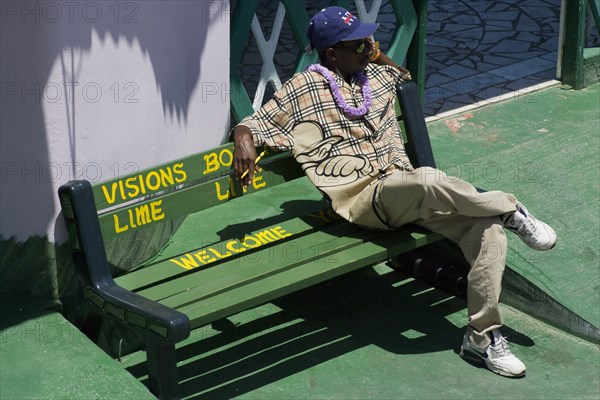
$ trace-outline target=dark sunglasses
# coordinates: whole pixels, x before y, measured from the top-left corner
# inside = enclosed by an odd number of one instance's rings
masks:
[[[353,46],[345,46],[340,44],[339,43],[337,47],[352,49],[357,53],[359,54],[363,54],[367,48],[367,44],[369,44],[369,40],[366,40],[361,43],[357,45]],[[370,45],[368,51],[372,50],[373,45]]]

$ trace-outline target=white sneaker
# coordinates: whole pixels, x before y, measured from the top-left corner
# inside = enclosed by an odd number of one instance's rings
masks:
[[[513,213],[505,215],[503,219],[504,227],[512,231],[518,235],[520,239],[530,247],[534,249],[543,251],[552,249],[555,245],[557,241],[557,236],[555,232],[550,226],[539,220],[529,213],[525,207],[521,203],[517,202],[517,211]]]
[[[508,347],[508,343],[504,337],[503,338],[498,329],[492,331],[490,337],[492,341],[490,345],[483,349],[472,343],[466,333],[463,339],[463,344],[460,351],[460,356],[464,359],[476,362],[476,363],[483,364],[491,371],[503,376],[516,378],[525,376],[526,366],[515,356],[511,352]]]

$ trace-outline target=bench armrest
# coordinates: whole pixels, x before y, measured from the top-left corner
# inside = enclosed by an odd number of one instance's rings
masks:
[[[118,286],[114,281],[111,274],[105,250],[96,208],[90,183],[84,180],[68,182],[59,188],[59,196],[64,218],[68,231],[75,265],[79,279],[84,286],[83,297],[105,314],[142,331],[145,336],[156,336],[160,339],[176,343],[188,337],[190,332],[189,320],[186,315],[154,301],[150,300]]]
[[[84,298],[108,315],[134,328],[141,330],[143,334],[158,335],[159,339],[176,343],[188,337],[190,332],[189,320],[186,315],[161,304],[138,295],[115,284],[104,286],[87,286],[84,291]]]

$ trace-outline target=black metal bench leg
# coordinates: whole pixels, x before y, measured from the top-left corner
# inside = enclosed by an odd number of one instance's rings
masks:
[[[175,343],[165,342],[159,343],[150,341],[146,348],[149,377],[149,390],[161,400],[171,400],[180,398],[178,387],[177,366],[175,347]]]

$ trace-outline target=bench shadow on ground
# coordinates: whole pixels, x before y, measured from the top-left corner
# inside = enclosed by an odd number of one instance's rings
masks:
[[[455,313],[463,313],[466,320],[466,303],[464,299],[415,280],[398,271],[387,271],[382,274],[371,267],[367,267],[284,297],[272,302],[280,310],[266,315],[258,315],[249,321],[236,326],[231,320],[223,320],[211,327],[219,331],[213,336],[202,338],[177,350],[178,360],[182,361],[178,369],[181,396],[194,399],[230,399],[368,346],[376,346],[394,355],[422,354],[453,350],[458,352],[465,326],[457,326],[445,317]],[[509,334],[512,342],[527,346],[535,345],[529,338],[507,327],[502,331]],[[139,364],[129,368],[131,373],[139,377],[144,375],[145,365]]]
[[[246,337],[250,339],[179,369],[181,394],[195,398],[231,398],[370,345],[374,345],[394,354],[426,353],[447,350],[457,344],[462,331],[443,317],[465,308],[465,302],[441,292],[429,291],[426,285],[413,281],[397,287],[392,286],[408,277],[393,272],[380,277],[372,268],[366,268],[272,302],[282,311],[272,316],[254,321],[245,327],[246,333],[236,329],[226,330],[214,338],[216,343],[197,344],[199,352]],[[448,299],[433,308],[430,304]]]

